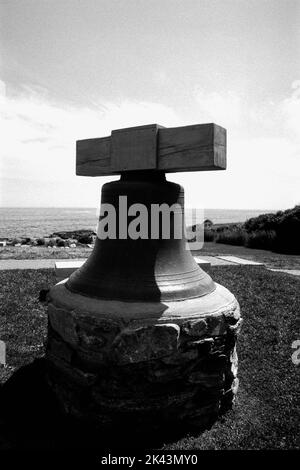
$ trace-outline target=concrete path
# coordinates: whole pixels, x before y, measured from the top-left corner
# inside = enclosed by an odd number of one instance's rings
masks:
[[[300,270],[294,269],[283,269],[267,268],[271,271],[277,272],[281,272],[289,274],[296,276],[300,276]]]
[[[197,256],[199,255],[195,256],[195,259],[198,258],[207,262],[210,263],[211,266],[230,265],[235,265],[236,263],[226,260],[224,260],[218,257],[210,256]]]
[[[66,259],[62,260],[48,259],[43,259],[23,260],[19,260],[10,259],[6,260],[0,260],[0,270],[23,269],[54,269],[56,262],[63,261],[69,261]],[[71,261],[80,261],[78,260],[68,260]]]
[[[247,265],[263,266],[263,263],[258,262],[242,258],[230,255],[218,255],[217,258],[224,260],[228,262],[231,262],[232,264]]]
[[[0,270],[27,269],[55,269],[55,263],[63,263],[67,262],[73,265],[73,263],[81,263],[86,260],[82,259],[45,259],[23,260],[16,260],[12,259],[4,260],[0,260]],[[204,269],[208,266],[237,265],[243,266],[248,265],[265,266],[261,263],[258,263],[241,258],[230,256],[221,256],[217,257],[211,256],[199,256],[195,256],[196,261],[200,260],[204,263],[199,263],[200,267],[202,265]],[[282,272],[296,276],[300,276],[300,270],[294,269],[284,269],[266,268],[275,272]]]
[[[78,263],[84,261],[83,259],[43,259],[23,260],[19,260],[10,259],[6,260],[0,260],[0,270],[21,269],[54,269],[56,263],[64,263],[68,262],[68,264],[73,265],[73,263]],[[198,256],[196,257],[204,261],[212,266],[221,265],[236,265],[237,263],[221,259],[216,257],[210,256]]]
[[[74,263],[77,263],[85,261],[84,259],[44,259],[22,260],[6,259],[8,260],[0,260],[0,270],[19,269],[54,269],[56,263],[61,263],[65,264],[67,262],[70,266]],[[198,255],[194,257],[198,263],[198,259],[204,261],[203,265],[207,264],[213,266],[226,265],[249,264],[245,263],[248,260],[241,260],[243,263],[241,263],[227,259],[222,259],[221,257],[205,256],[198,256]],[[248,263],[251,264],[253,263],[251,262]]]

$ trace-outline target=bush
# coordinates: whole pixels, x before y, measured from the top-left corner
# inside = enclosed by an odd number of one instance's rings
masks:
[[[245,245],[247,239],[247,235],[245,231],[243,229],[237,228],[239,229],[231,229],[225,230],[217,235],[216,242],[218,243],[222,243],[232,245],[242,246]]]
[[[213,230],[204,230],[204,242],[209,242],[214,241],[215,237],[215,234]]]
[[[269,231],[263,230],[259,230],[248,234],[246,244],[247,247],[252,248],[260,249],[271,250],[275,249],[277,241],[277,236],[275,231],[273,230]]]
[[[296,206],[295,208],[285,211],[279,222],[276,230],[277,236],[277,240],[276,251],[287,253],[296,254],[300,254],[300,206]]]
[[[45,241],[44,238],[41,238],[37,239],[37,244],[38,246],[42,246],[45,245]]]
[[[56,245],[59,247],[65,247],[66,245],[65,241],[61,239],[59,239],[56,241]]]
[[[228,230],[229,228],[229,226],[228,225],[224,226],[223,225],[218,227],[215,229],[219,234],[219,232],[223,232],[224,230]]]
[[[249,233],[257,231],[264,230],[268,231],[275,230],[278,224],[280,216],[281,213],[274,214],[270,213],[271,214],[263,214],[257,217],[249,219],[244,223],[244,227],[247,232]]]
[[[248,234],[248,242],[250,247],[270,249],[281,253],[300,254],[300,207],[299,205],[287,210],[283,212],[281,210],[275,214],[265,214],[255,218],[250,219],[244,223],[244,227]]]
[[[285,211],[279,211],[275,214],[264,214],[248,220],[243,224],[239,224],[217,227],[214,233],[216,242],[221,243],[240,246],[244,245],[250,248],[264,249],[283,253],[296,254],[300,254],[300,205]],[[205,241],[211,241],[213,236],[205,231]]]

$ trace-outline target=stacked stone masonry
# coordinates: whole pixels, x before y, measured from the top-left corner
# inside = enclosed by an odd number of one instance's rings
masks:
[[[149,318],[138,320],[132,318],[90,314],[78,308],[71,310],[52,300],[48,306],[49,326],[46,357],[48,362],[48,380],[65,412],[75,417],[87,420],[98,426],[113,425],[129,419],[134,421],[137,426],[157,426],[164,420],[184,423],[200,428],[204,427],[215,420],[223,411],[231,407],[238,388],[236,340],[242,321],[236,300],[228,309],[205,315],[201,314],[201,318],[180,318],[170,321]]]

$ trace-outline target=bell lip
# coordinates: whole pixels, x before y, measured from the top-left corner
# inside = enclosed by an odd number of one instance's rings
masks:
[[[134,288],[130,285],[136,281],[136,277],[131,279],[127,277],[116,275],[114,279],[109,275],[109,281],[94,281],[92,276],[87,276],[86,267],[88,264],[88,259],[85,264],[74,272],[67,280],[66,287],[71,292],[93,298],[131,302],[139,302],[144,301],[148,302],[181,301],[206,295],[214,291],[216,286],[210,275],[195,263],[195,269],[186,272],[170,273],[160,274],[142,277]]]
[[[91,298],[95,299],[111,301],[117,301],[131,303],[139,303],[143,301],[147,303],[158,302],[173,302],[171,301],[179,302],[204,296],[209,294],[215,291],[216,287],[216,283],[211,278],[210,286],[203,293],[199,292],[194,295],[184,295],[180,296],[180,294],[173,291],[165,292],[161,292],[161,296],[156,298],[150,295],[148,299],[145,295],[144,298],[140,297],[134,297],[122,298],[122,296],[117,297],[111,296],[101,296],[86,292],[72,287],[69,282],[69,279],[66,280],[66,289],[75,294],[81,295],[87,298]]]
[[[205,295],[183,300],[161,301],[151,301],[153,302],[141,301],[133,302],[129,301],[94,298],[73,292],[66,288],[67,278],[51,288],[49,294],[49,302],[58,308],[66,309],[72,312],[72,315],[89,316],[94,315],[98,320],[129,319],[135,321],[140,321],[159,322],[164,323],[183,320],[183,321],[196,319],[210,315],[216,316],[222,313],[226,314],[235,311],[235,316],[240,317],[240,309],[238,301],[232,293],[222,285],[215,283],[215,289],[211,292]]]

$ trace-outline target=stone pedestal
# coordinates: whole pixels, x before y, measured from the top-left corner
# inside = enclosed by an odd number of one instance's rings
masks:
[[[204,296],[186,300],[169,302],[128,302],[96,299],[73,293],[66,288],[63,281],[50,290],[48,342],[46,356],[48,364],[48,380],[64,411],[71,415],[102,427],[129,422],[137,428],[146,426],[154,429],[164,422],[182,423],[202,428],[213,422],[223,410],[231,406],[238,387],[237,370],[236,338],[241,322],[239,306],[234,296],[225,288],[217,284],[214,291]]]

